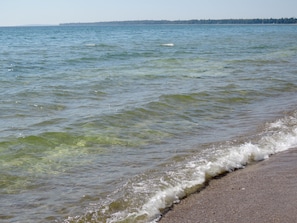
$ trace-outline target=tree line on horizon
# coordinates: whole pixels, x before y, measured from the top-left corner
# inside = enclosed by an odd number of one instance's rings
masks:
[[[146,25],[153,24],[186,24],[193,25],[198,24],[196,25],[227,24],[297,24],[297,18],[284,18],[276,19],[272,18],[266,19],[261,19],[257,18],[259,19],[204,19],[200,20],[196,19],[190,20],[172,20],[174,21],[168,20],[141,20],[123,21],[101,22],[78,23],[65,23],[59,24],[63,26],[85,25],[118,25],[143,25],[148,24]]]

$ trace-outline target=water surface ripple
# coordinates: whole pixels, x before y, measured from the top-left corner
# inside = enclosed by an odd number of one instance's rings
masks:
[[[252,25],[211,25],[139,25],[133,26],[29,27],[0,28],[0,127],[0,222],[154,222],[165,209],[185,196],[197,190],[208,179],[226,171],[241,167],[252,161],[264,159],[270,155],[297,145],[297,31],[296,26]]]

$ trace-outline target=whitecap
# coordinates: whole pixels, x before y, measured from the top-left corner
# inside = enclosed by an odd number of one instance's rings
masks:
[[[85,46],[90,47],[95,47],[97,45],[93,43],[87,43],[89,44],[85,44]]]
[[[161,46],[173,47],[174,45],[174,43],[165,43],[160,45],[163,45]]]

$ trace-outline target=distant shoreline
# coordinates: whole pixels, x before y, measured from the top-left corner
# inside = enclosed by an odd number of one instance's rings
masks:
[[[71,23],[64,23],[58,24],[61,26],[91,26],[114,25],[155,25],[153,24],[160,25],[180,24],[187,25],[217,25],[224,24],[222,25],[235,24],[297,24],[297,18],[285,18],[275,19],[271,18],[269,19],[221,19],[217,20],[211,19],[205,20],[207,19],[197,20],[199,19],[187,20],[142,20],[120,21],[99,22]]]

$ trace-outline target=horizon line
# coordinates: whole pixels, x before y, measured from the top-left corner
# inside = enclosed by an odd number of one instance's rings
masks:
[[[158,23],[156,22],[165,23],[188,23],[192,21],[200,22],[204,22],[213,21],[213,22],[218,21],[216,22],[223,21],[250,21],[255,20],[253,21],[260,20],[275,20],[279,21],[283,19],[286,20],[293,20],[296,22],[290,24],[297,24],[297,17],[286,17],[276,18],[270,17],[272,18],[240,18],[210,19],[212,18],[204,19],[177,19],[173,20],[167,19],[146,19],[118,20],[101,21],[93,22],[66,22],[50,24],[37,24],[39,23],[33,24],[13,25],[0,25],[0,27],[32,27],[53,26],[60,26],[74,24],[80,25],[87,24],[95,24],[122,23],[149,23],[147,22]],[[289,24],[291,23],[287,23],[285,24]]]

